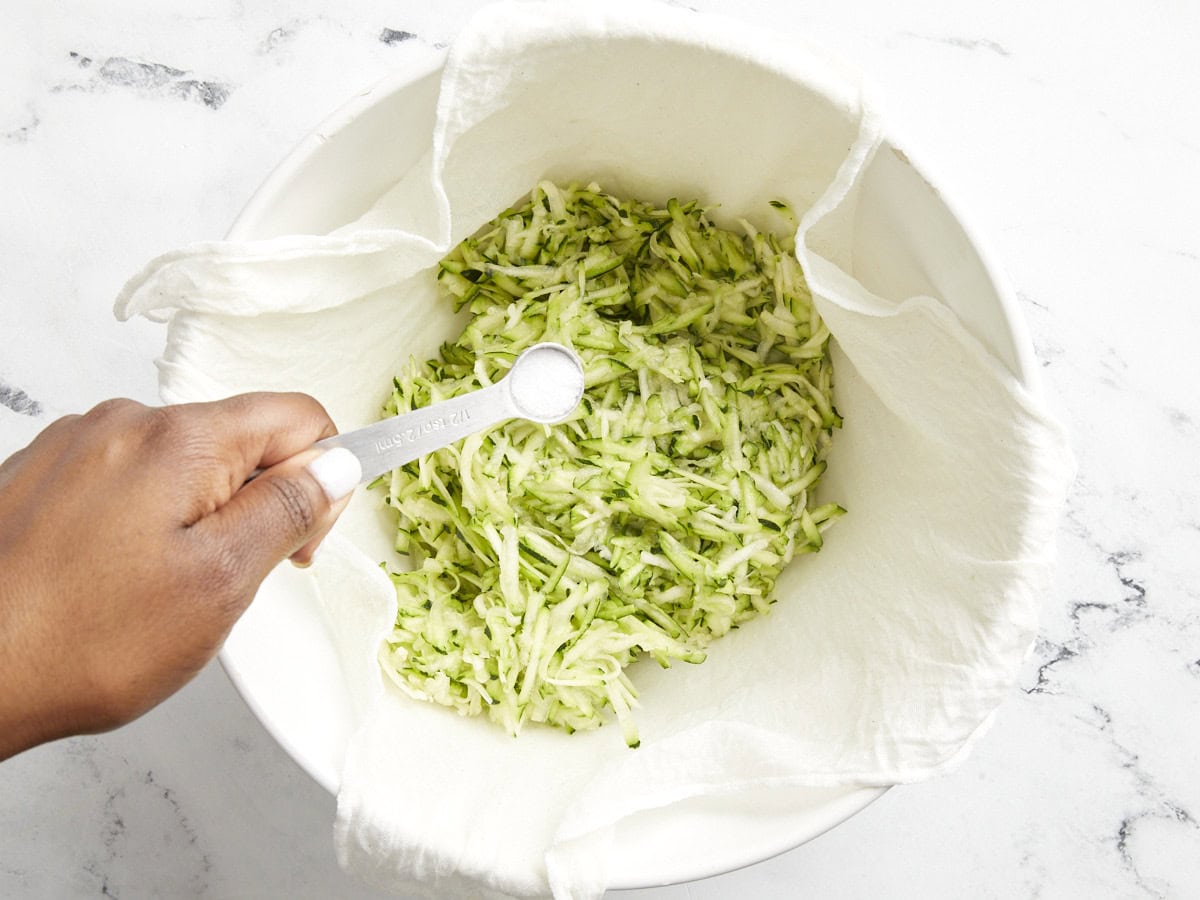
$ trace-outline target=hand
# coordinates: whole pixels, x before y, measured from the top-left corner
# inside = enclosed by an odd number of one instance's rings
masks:
[[[346,504],[361,474],[356,459],[345,450],[310,450],[310,444],[337,431],[318,402],[302,394],[248,394],[219,402],[152,408],[127,400],[107,401],[83,416],[69,416],[52,423],[28,446],[0,465],[0,760],[36,744],[67,735],[107,730],[136,718],[185,684],[213,656],[269,571],[284,557],[305,565]],[[246,484],[256,467],[265,471]]]

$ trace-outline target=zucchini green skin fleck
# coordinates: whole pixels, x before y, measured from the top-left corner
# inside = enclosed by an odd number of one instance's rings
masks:
[[[821,322],[790,242],[742,223],[743,234],[715,227],[697,202],[669,201],[665,209],[614,197],[597,187],[540,183],[529,196],[454,249],[441,263],[437,277],[451,303],[471,316],[461,335],[429,362],[412,361],[395,379],[385,415],[409,411],[501,379],[521,351],[540,341],[556,341],[572,347],[584,361],[586,393],[574,417],[553,428],[515,420],[404,466],[377,482],[397,518],[396,548],[411,558],[413,571],[389,573],[399,600],[396,625],[379,657],[386,672],[406,693],[471,715],[484,714],[515,735],[529,722],[550,724],[571,732],[597,727],[614,713],[630,748],[640,743],[633,715],[638,696],[627,667],[637,658],[702,663],[710,642],[769,609],[777,576],[796,555],[820,550],[824,531],[846,510],[812,500],[840,417],[834,405],[828,331]],[[796,218],[786,204],[772,202],[793,232]]]

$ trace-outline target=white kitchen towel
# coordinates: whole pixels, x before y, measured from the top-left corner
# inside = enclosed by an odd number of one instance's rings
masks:
[[[515,741],[494,726],[406,698],[385,681],[374,659],[396,611],[391,586],[366,548],[379,543],[378,498],[359,493],[312,570],[353,697],[358,726],[346,753],[335,833],[341,863],[377,885],[438,896],[598,897],[609,880],[607,849],[642,813],[713,793],[735,799],[761,788],[898,783],[930,777],[960,760],[1008,691],[1031,641],[1053,554],[1053,536],[1072,466],[1063,433],[1011,371],[950,312],[944,297],[916,296],[876,283],[870,292],[853,276],[856,196],[881,136],[855,76],[805,44],[684,10],[633,2],[514,3],[490,6],[466,24],[447,58],[428,154],[366,216],[327,235],[198,245],[156,260],[122,292],[117,314],[171,314],[161,388],[165,401],[207,399],[248,389],[302,389],[321,399],[344,430],[372,421],[407,356],[428,357],[462,325],[436,293],[432,268],[440,255],[543,179],[598,181],[606,190],[659,203],[675,195],[714,204],[720,225],[744,216],[764,228],[786,227],[767,202],[782,198],[803,214],[797,252],[835,341],[837,401],[846,425],[836,436],[823,494],[850,508],[817,555],[799,559],[784,572],[771,613],[716,642],[703,666],[638,667],[640,749],[628,751],[614,728],[573,735],[530,727]]]

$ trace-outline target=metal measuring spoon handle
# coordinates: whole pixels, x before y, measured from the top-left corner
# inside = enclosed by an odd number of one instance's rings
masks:
[[[349,450],[358,458],[363,470],[361,483],[366,483],[391,470],[453,443],[475,432],[486,429],[512,418],[523,418],[546,424],[562,421],[573,413],[583,395],[584,377],[582,363],[572,350],[556,343],[542,343],[529,348],[520,355],[503,379],[487,387],[317,442],[314,447],[323,448],[342,447]]]

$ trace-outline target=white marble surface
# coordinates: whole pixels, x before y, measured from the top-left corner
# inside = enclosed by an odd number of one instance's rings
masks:
[[[1190,897],[1200,891],[1200,588],[1200,353],[1200,112],[1199,7],[1187,0],[1146,3],[923,0],[689,2],[811,36],[868,70],[923,162],[987,235],[1022,298],[1053,405],[1071,429],[1081,469],[1061,532],[1058,589],[1046,599],[1039,645],[992,731],[958,772],[935,782],[899,788],[843,826],[779,858],[714,880],[621,896],[654,898],[931,897]],[[196,239],[219,236],[274,161],[342,99],[446,41],[479,0],[337,4],[324,0],[6,0],[0,26],[0,456],[19,448],[54,417],[120,394],[153,403],[160,326],[113,321],[110,303],[122,280],[156,252]],[[210,666],[189,688],[138,722],[114,734],[63,741],[0,764],[0,897],[366,897],[332,859],[333,801],[293,765],[248,712],[218,667]]]

